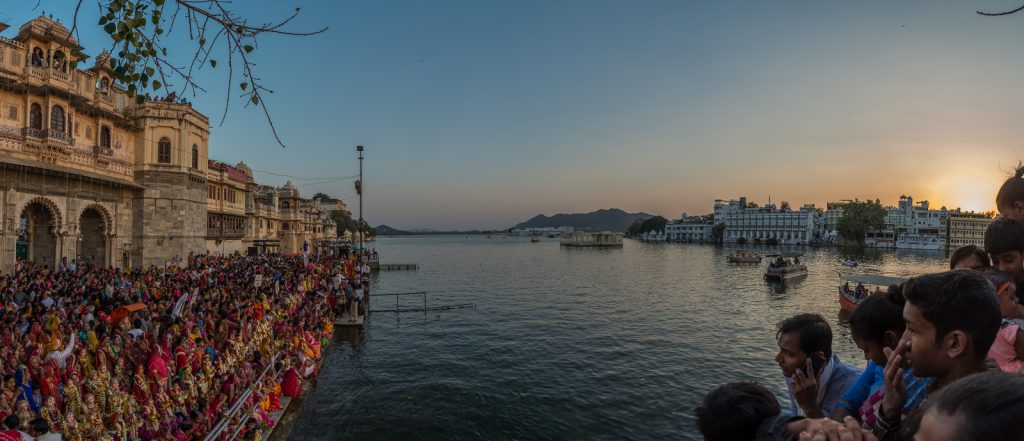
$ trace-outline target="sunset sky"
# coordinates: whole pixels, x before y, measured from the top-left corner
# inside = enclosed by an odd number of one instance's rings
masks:
[[[188,98],[212,120],[210,157],[227,162],[246,161],[262,183],[282,185],[289,174],[307,197],[320,190],[356,205],[351,179],[311,186],[309,179],[356,175],[355,145],[366,145],[365,214],[369,222],[403,228],[506,228],[540,213],[579,212],[612,207],[673,217],[710,212],[714,199],[746,196],[753,201],[786,200],[796,205],[859,197],[894,203],[902,193],[940,205],[976,210],[992,210],[997,187],[1024,153],[1024,14],[982,18],[974,9],[999,10],[1017,8],[1022,1],[837,2],[601,1],[246,1],[233,3],[242,15],[267,22],[303,7],[293,29],[330,28],[316,37],[265,37],[255,53],[261,78],[275,93],[266,99],[287,149],[276,145],[260,111],[233,101],[223,126],[226,71],[207,69],[198,76],[210,93]],[[73,9],[63,0],[6,4],[0,19],[16,28],[43,11],[69,23]],[[96,2],[85,0],[80,38],[88,54],[95,55],[110,41],[96,25]],[[183,27],[173,33],[172,58],[184,65],[194,53]]]

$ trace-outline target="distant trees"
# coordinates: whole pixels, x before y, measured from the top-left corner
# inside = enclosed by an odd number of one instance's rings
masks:
[[[882,229],[885,224],[886,211],[877,200],[875,201],[857,201],[851,202],[843,206],[843,214],[837,222],[837,229],[839,234],[848,241],[856,241],[859,246],[863,246],[867,231]]]
[[[322,192],[317,192],[317,193],[313,195],[311,199],[315,200],[332,199],[330,196]]]
[[[722,243],[724,240],[725,223],[720,223],[713,226],[712,231],[711,238],[714,243]]]
[[[787,201],[782,201],[780,204],[780,210],[785,211],[789,211],[790,209],[790,203]]]
[[[645,233],[651,231],[664,231],[665,227],[668,223],[667,219],[661,216],[655,216],[644,220],[638,219],[631,224],[627,231],[630,236],[633,236]]]
[[[757,203],[753,202],[747,202],[745,209],[746,208],[759,208],[759,206]]]

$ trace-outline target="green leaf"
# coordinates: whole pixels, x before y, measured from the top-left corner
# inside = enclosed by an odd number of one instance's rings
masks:
[[[211,59],[210,61],[211,67],[215,68],[217,63],[215,59]]]
[[[103,30],[109,34],[114,34],[115,31],[116,33],[117,28],[115,24],[113,23],[108,23],[104,26]]]
[[[160,89],[162,85],[160,81],[154,80],[152,84],[154,90],[156,90]]]
[[[145,100],[145,97],[141,95],[137,96],[136,97],[136,103],[139,104],[143,104]]]
[[[204,38],[200,38],[199,43],[200,47],[201,46],[205,45],[206,41],[206,39]]]
[[[254,96],[251,97],[251,102],[254,104],[258,104],[259,102],[259,101],[258,97],[254,95]]]
[[[254,48],[254,47],[250,45],[246,45],[242,47],[245,51],[247,53],[251,52]]]
[[[241,82],[239,85],[240,87],[243,91],[247,89],[248,85],[246,82]]]
[[[164,4],[164,0],[153,0],[154,5],[158,6],[162,6]]]

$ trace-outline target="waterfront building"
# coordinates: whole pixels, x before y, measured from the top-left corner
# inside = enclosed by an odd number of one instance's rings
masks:
[[[820,240],[817,223],[821,221],[818,211],[813,204],[806,204],[797,210],[781,209],[770,203],[762,207],[749,207],[745,197],[741,197],[737,200],[715,200],[714,217],[716,223],[723,223],[725,227],[723,241],[729,243],[751,243],[806,244]]]
[[[980,247],[984,247],[984,238],[985,232],[993,219],[992,215],[988,213],[964,212],[959,209],[948,211],[947,230],[948,248],[953,249],[972,244]]]
[[[249,184],[253,182],[252,171],[243,163],[233,166],[214,160],[209,160],[207,179],[207,221],[206,252],[213,254],[225,255],[237,252],[242,253],[247,250],[243,241],[250,229],[251,223],[247,207]]]
[[[138,105],[113,79],[106,51],[97,55],[93,66],[81,71],[69,65],[83,48],[64,25],[48,17],[38,17],[21,26],[13,37],[0,37],[0,272],[11,273],[18,257],[55,267],[64,259],[76,259],[104,266],[139,267],[164,264],[172,258],[205,251],[206,241],[208,119],[188,103],[147,100]],[[0,34],[9,26],[0,22]]]
[[[577,231],[573,232],[568,232],[563,234],[560,239],[560,245],[574,247],[619,247],[623,246],[623,237],[622,233],[615,233],[606,231],[600,232],[590,232]]]
[[[684,213],[680,219],[676,220],[670,220],[666,225],[665,230],[666,240],[673,242],[706,242],[711,240],[714,223],[712,216],[689,216]]]

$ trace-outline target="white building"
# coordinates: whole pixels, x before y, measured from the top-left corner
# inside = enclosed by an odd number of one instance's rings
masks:
[[[673,242],[706,242],[711,240],[714,222],[705,216],[688,216],[684,213],[680,219],[676,220],[672,220],[667,223],[665,229],[666,240]]]
[[[780,209],[773,204],[768,204],[762,207],[748,208],[746,198],[742,197],[737,200],[715,200],[715,223],[725,223],[725,228],[723,240],[728,243],[744,242],[749,243],[805,244],[820,240],[818,224],[821,220],[818,211],[813,204],[806,204],[798,210]]]

